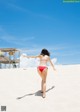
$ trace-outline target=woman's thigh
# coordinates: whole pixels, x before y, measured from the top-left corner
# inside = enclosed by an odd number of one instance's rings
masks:
[[[37,71],[41,78],[42,78],[42,74],[40,70],[37,68]]]
[[[42,73],[42,77],[45,82],[47,77],[47,72],[48,70],[49,69],[45,68]]]
[[[48,69],[46,67],[42,72],[37,68],[38,73],[42,79],[42,80],[46,80],[47,74]]]

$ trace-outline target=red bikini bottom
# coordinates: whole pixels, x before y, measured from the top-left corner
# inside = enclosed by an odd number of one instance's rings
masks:
[[[44,66],[38,66],[38,68],[41,72],[46,68],[48,67]]]

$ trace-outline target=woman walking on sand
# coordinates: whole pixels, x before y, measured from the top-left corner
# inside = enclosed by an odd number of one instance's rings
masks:
[[[48,69],[47,64],[47,62],[50,62],[50,63],[54,70],[55,70],[53,63],[52,63],[50,58],[50,54],[48,50],[46,49],[42,49],[41,53],[39,54],[41,55],[35,56],[25,56],[23,57],[32,58],[39,58],[40,59],[40,63],[38,67],[37,68],[38,73],[41,77],[42,81],[41,82],[41,92],[44,94],[42,95],[44,99],[46,96],[46,81]]]

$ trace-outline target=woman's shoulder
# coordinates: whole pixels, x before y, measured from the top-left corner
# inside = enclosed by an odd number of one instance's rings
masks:
[[[39,55],[36,57],[40,58],[43,56]]]
[[[48,59],[51,58],[47,55],[39,55],[40,58],[44,58]]]
[[[47,55],[44,56],[47,58],[49,58],[49,56]]]
[[[48,61],[50,57],[47,55],[45,55],[44,58]]]

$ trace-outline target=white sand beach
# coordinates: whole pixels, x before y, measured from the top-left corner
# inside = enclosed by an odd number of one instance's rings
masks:
[[[25,70],[21,68],[11,69],[0,69],[0,108],[1,110],[1,106],[6,106],[6,112],[80,112],[80,65],[56,65],[57,72],[55,73],[51,67],[49,67],[48,72],[47,81],[47,85],[46,98],[42,98],[42,93],[40,93],[41,86],[40,88],[41,79],[39,75],[37,73],[36,68],[26,68]]]

